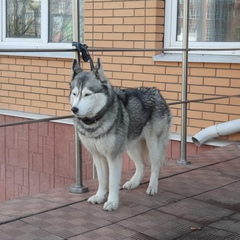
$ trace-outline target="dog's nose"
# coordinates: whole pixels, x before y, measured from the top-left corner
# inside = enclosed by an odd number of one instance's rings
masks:
[[[71,111],[75,114],[80,110],[76,107],[72,107]]]

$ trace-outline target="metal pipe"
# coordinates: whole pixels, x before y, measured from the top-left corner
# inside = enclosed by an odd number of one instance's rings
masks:
[[[234,97],[240,97],[240,94],[235,94],[237,95],[232,95],[222,96],[209,98],[197,99],[190,100],[180,101],[172,102],[168,103],[169,107],[171,105],[174,105],[186,103],[191,103],[196,102],[209,101],[222,99]]]
[[[86,187],[83,185],[83,181],[82,174],[83,173],[82,168],[82,146],[79,139],[78,135],[78,131],[76,127],[75,128],[75,160],[76,164],[75,168],[76,172],[75,180],[75,184],[70,186],[69,191],[69,192],[74,193],[84,193],[88,192],[88,187]]]
[[[181,115],[181,158],[176,162],[180,165],[186,165],[192,163],[186,159],[187,145],[186,146],[187,138],[187,103],[184,102],[187,101],[187,94],[188,74],[188,42],[189,22],[189,0],[184,0],[183,9],[183,38],[182,47],[187,50],[182,52],[182,100],[184,103],[182,104]]]
[[[141,52],[158,51],[162,51],[166,52],[171,51],[175,51],[179,52],[186,51],[190,52],[207,51],[240,51],[240,48],[192,48],[151,48],[147,49],[143,48],[88,48],[88,51],[95,52]],[[22,52],[77,52],[77,50],[75,49],[49,49],[39,48],[35,49],[23,48],[9,49],[3,48],[5,49],[0,49],[0,53]]]
[[[199,147],[200,146],[209,140],[218,137],[225,136],[240,132],[240,119],[237,119],[222,123],[221,123],[211,126],[208,127],[202,130],[196,134],[192,137],[192,140],[195,145]]]
[[[78,131],[76,125],[75,128],[75,161],[76,165],[75,168],[76,172],[75,181],[75,185],[70,186],[69,191],[69,192],[74,193],[84,193],[88,192],[88,188],[83,185],[82,170],[82,146],[80,140],[78,136]],[[73,41],[78,42],[80,41],[79,28],[79,9],[80,5],[79,4],[79,0],[72,0],[73,29]],[[74,56],[78,61],[79,65],[80,63],[80,54],[77,52],[75,52]]]
[[[38,119],[29,120],[25,121],[15,122],[3,124],[0,124],[0,127],[6,127],[19,125],[28,124],[37,123],[47,121],[51,121],[63,119],[71,118],[75,117],[72,115],[68,115],[66,116],[53,117]],[[222,99],[236,97],[240,97],[240,94],[235,94],[237,95],[231,95],[215,97],[202,99],[196,99],[192,100],[180,101],[172,102],[168,103],[169,106],[174,105],[176,105],[186,103],[200,102],[205,101],[209,101]]]
[[[50,121],[63,119],[72,118],[73,116],[74,115],[69,115],[67,116],[53,117],[38,119],[25,121],[15,122],[3,124],[0,124],[0,127],[6,127],[20,125],[29,124],[42,122],[46,121]]]

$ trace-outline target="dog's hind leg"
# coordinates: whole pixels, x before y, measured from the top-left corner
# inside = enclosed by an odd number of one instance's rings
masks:
[[[158,190],[158,177],[161,166],[165,163],[166,159],[166,144],[167,146],[166,137],[164,134],[157,136],[154,133],[153,135],[147,138],[146,140],[149,153],[149,158],[151,166],[151,172],[150,181],[147,189],[146,192],[148,195],[153,195],[157,194]]]
[[[93,204],[99,204],[104,202],[105,201],[108,188],[108,167],[106,158],[100,155],[96,154],[94,154],[93,157],[93,161],[96,167],[99,185],[98,188],[97,193],[89,198],[87,201]]]
[[[145,169],[145,163],[143,157],[144,142],[142,141],[138,141],[132,146],[131,144],[129,151],[128,149],[128,153],[131,159],[134,161],[136,169],[134,174],[132,178],[123,185],[123,188],[126,189],[133,189],[137,187],[140,183],[144,175]]]

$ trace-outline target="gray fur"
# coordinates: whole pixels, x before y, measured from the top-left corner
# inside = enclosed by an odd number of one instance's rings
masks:
[[[88,202],[95,203],[102,203],[106,199],[102,196],[106,194],[109,187],[109,195],[108,200],[104,205],[104,209],[109,211],[114,210],[118,207],[118,191],[117,189],[121,179],[113,180],[111,173],[112,166],[117,161],[121,161],[122,154],[126,149],[136,165],[136,171],[133,177],[123,187],[127,189],[135,188],[139,185],[144,173],[145,164],[142,156],[145,145],[148,149],[150,162],[152,171],[149,186],[147,190],[148,194],[153,195],[157,193],[158,183],[158,175],[160,168],[164,163],[166,158],[166,149],[168,141],[171,124],[172,116],[168,106],[157,88],[146,88],[120,89],[112,86],[104,73],[100,60],[98,60],[98,64],[93,71],[89,72],[84,71],[78,66],[76,62],[73,63],[73,78],[70,84],[71,91],[76,87],[82,91],[87,89],[97,95],[107,99],[105,105],[97,112],[95,116],[84,116],[83,118],[76,113],[74,122],[79,134],[80,139],[87,149],[92,153],[94,162],[96,164],[99,181],[99,188],[97,194],[90,198]],[[119,178],[121,169],[115,169],[116,172]],[[80,92],[79,97],[79,102],[83,100]],[[102,172],[106,172],[105,176]],[[118,167],[121,168],[121,163]]]

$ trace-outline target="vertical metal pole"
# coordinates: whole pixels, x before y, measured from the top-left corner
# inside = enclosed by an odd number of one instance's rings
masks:
[[[75,129],[75,150],[76,174],[75,185],[70,186],[69,192],[74,193],[83,193],[88,192],[88,188],[83,185],[82,174],[82,147],[78,136],[78,132],[76,126]],[[73,41],[79,42],[80,37],[79,34],[79,0],[72,0],[72,4],[73,30]],[[80,64],[80,54],[75,52],[75,59],[77,59],[79,64]]]
[[[183,37],[182,48],[187,50],[182,52],[182,101],[186,101],[187,99],[188,76],[188,48],[189,18],[189,0],[184,0],[183,11]],[[192,163],[186,159],[186,155],[187,145],[186,146],[187,138],[187,103],[183,103],[182,105],[181,126],[181,158],[176,162],[180,165],[186,165]]]

